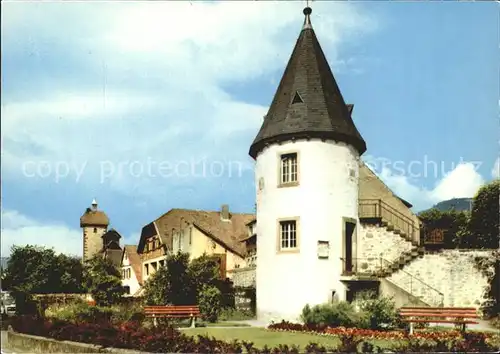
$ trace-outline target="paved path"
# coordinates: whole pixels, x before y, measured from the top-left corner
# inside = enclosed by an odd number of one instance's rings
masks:
[[[471,324],[467,325],[467,329],[479,331],[487,331],[500,332],[500,330],[492,326],[488,321],[479,319],[480,320],[477,320],[478,324]],[[454,327],[454,324],[448,323],[443,323],[438,325],[441,327]]]

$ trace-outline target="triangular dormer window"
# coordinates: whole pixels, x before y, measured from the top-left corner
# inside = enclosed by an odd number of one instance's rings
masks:
[[[303,103],[303,101],[301,97],[297,91],[296,91],[292,101],[292,104],[301,103]]]

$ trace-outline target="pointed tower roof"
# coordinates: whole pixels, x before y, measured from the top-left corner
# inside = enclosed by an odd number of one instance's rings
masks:
[[[310,22],[311,7],[307,7],[303,10],[305,17],[304,24],[275,95],[260,130],[250,148],[249,153],[254,159],[263,148],[269,144],[303,138],[312,138],[331,139],[348,143],[358,150],[360,155],[366,151],[366,144],[355,126],[351,116],[352,106],[348,107],[345,102]]]

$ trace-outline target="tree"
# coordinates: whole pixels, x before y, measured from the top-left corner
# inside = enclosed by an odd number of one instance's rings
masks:
[[[219,265],[216,258],[205,254],[189,262],[189,253],[177,253],[167,257],[165,267],[161,267],[150,277],[145,285],[145,298],[147,303],[153,305],[164,305],[168,304],[177,305],[190,305],[198,303],[200,293],[204,285],[215,287],[221,290],[223,286],[223,282],[220,279]]]
[[[152,305],[190,305],[199,304],[201,313],[204,317],[211,321],[216,321],[224,300],[223,294],[227,286],[226,282],[220,280],[220,273],[219,264],[216,257],[204,255],[195,259],[190,262],[188,253],[177,253],[167,257],[165,266],[157,270],[148,280],[145,285],[145,299],[147,304]]]
[[[56,255],[53,249],[48,249],[41,247],[28,245],[23,247],[13,246],[11,250],[11,254],[2,281],[2,286],[4,290],[9,290],[16,301],[16,307],[20,313],[29,312],[33,311],[33,304],[31,303],[31,295],[36,294],[59,293],[83,293],[84,289],[81,282],[82,276],[82,267],[80,261],[76,258],[70,257],[63,254]]]
[[[474,198],[468,230],[469,234],[468,242],[471,247],[477,248],[498,249],[500,245],[499,236],[499,208],[500,186],[500,178],[481,187]]]
[[[200,309],[201,314],[203,315],[205,319],[211,322],[216,322],[219,316],[220,311],[222,306],[222,294],[220,290],[216,286],[210,285],[203,285],[198,296],[198,302]]]
[[[121,275],[119,270],[110,260],[99,255],[97,255],[85,262],[84,269],[84,280],[86,288],[91,295],[98,306],[109,306],[120,301],[121,297],[126,292],[121,283]]]
[[[466,211],[458,211],[454,210],[446,211],[442,211],[435,208],[421,212],[418,216],[423,223],[426,231],[429,234],[432,230],[439,229],[443,229],[448,231],[445,233],[444,246],[447,248],[455,248],[462,244],[462,237],[468,233],[467,229],[470,213]]]
[[[56,264],[58,265],[56,271],[55,276],[60,279],[60,286],[59,292],[66,293],[82,293],[86,291],[83,285],[83,266],[82,262],[80,258],[73,257],[69,257],[63,254],[56,255]]]
[[[192,305],[196,300],[191,278],[188,271],[189,267],[189,253],[178,253],[167,256],[165,266],[160,268],[150,277],[145,285],[145,298],[147,304],[154,305]]]
[[[220,278],[219,264],[216,257],[210,256],[203,254],[203,255],[191,261],[189,265],[189,274],[194,288],[193,290],[198,296],[200,293],[204,285],[211,286],[215,286],[219,288]]]

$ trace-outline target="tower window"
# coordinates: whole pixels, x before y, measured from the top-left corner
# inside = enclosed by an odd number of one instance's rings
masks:
[[[291,250],[296,249],[298,245],[297,230],[297,220],[287,220],[279,222],[280,232],[280,237],[279,242],[281,250]]]
[[[95,233],[97,233],[97,228],[94,228],[93,231]]]
[[[291,153],[282,155],[281,156],[280,183],[280,184],[284,185],[291,184],[296,184],[298,181],[298,164],[297,153]]]
[[[296,91],[294,96],[292,100],[292,104],[301,103],[303,103],[303,101],[301,97],[297,91]]]

